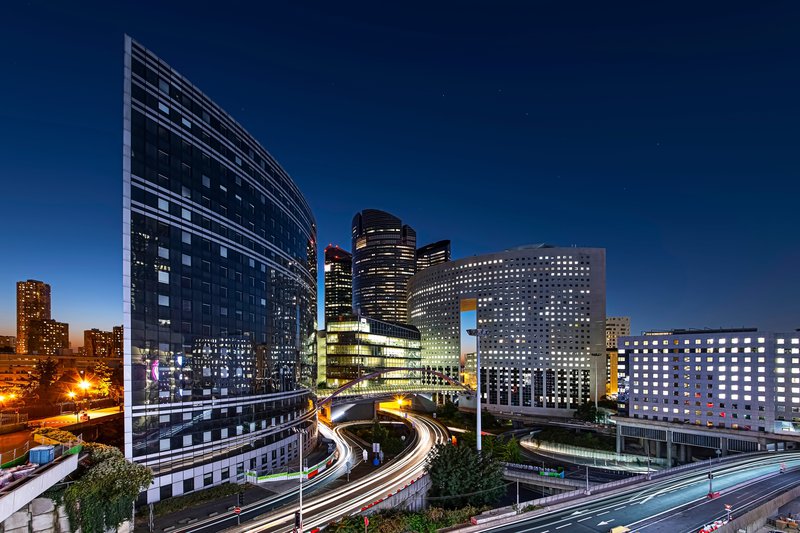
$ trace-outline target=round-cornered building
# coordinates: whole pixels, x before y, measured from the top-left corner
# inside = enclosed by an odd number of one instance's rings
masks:
[[[463,328],[476,326],[486,331],[480,339],[482,402],[490,411],[526,414],[569,414],[580,404],[603,394],[605,384],[605,250],[598,248],[560,248],[542,244],[516,248],[497,253],[460,259],[429,267],[415,275],[409,283],[408,300],[409,323],[420,329],[422,343],[422,365],[470,383],[474,382],[474,350],[461,349],[467,345]],[[461,325],[462,312],[474,311],[475,325]]]

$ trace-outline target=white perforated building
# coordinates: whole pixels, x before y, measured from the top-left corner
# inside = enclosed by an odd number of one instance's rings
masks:
[[[429,267],[410,279],[408,294],[409,322],[419,329],[422,337],[422,365],[457,378],[462,370],[461,349],[461,310],[476,310],[477,326],[486,330],[486,335],[480,339],[482,392],[482,401],[491,411],[526,414],[570,414],[580,404],[603,394],[605,385],[605,250],[598,248],[561,248],[543,244],[516,248],[497,253],[461,259]]]

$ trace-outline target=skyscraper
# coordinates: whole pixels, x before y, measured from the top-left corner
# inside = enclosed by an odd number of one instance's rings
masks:
[[[630,322],[630,317],[606,317],[606,347],[610,349],[612,348],[617,349],[617,337],[630,336],[631,329]]]
[[[419,272],[430,266],[436,265],[451,260],[451,244],[450,240],[443,240],[418,248],[416,254],[416,271]]]
[[[29,339],[30,322],[34,320],[45,320],[51,318],[51,288],[49,284],[35,280],[17,281],[17,333],[16,354],[30,354]]]
[[[325,307],[325,319],[327,323],[342,315],[352,314],[352,255],[348,252],[335,245],[330,245],[325,248],[324,261]]]
[[[562,248],[542,244],[515,248],[501,252],[455,260],[426,268],[410,281],[408,295],[409,323],[419,328],[422,339],[422,366],[458,378],[461,355],[472,340],[465,334],[465,314],[474,313],[474,321],[486,334],[478,339],[481,356],[482,401],[489,410],[526,414],[557,414],[569,416],[578,405],[604,394],[606,377],[604,344],[605,318],[605,250],[598,248]],[[467,358],[464,366],[468,369],[476,365]]]
[[[152,502],[228,481],[243,482],[245,469],[262,473],[280,468],[298,456],[298,437],[293,428],[308,429],[305,447],[316,445],[316,425],[308,391],[297,383],[312,376],[306,362],[314,360],[316,320],[316,225],[310,209],[300,190],[276,161],[246,130],[202,92],[158,57],[126,36],[124,60],[123,180],[123,258],[125,431],[124,444],[126,457],[153,468],[156,478],[143,499]]]
[[[366,209],[354,216],[352,226],[353,272],[353,305],[355,313],[386,321],[405,323],[407,319],[406,291],[409,279],[415,274],[416,252],[416,232],[394,215],[376,209]]]

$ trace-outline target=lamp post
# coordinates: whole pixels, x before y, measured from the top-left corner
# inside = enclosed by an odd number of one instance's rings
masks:
[[[293,431],[298,434],[299,442],[300,485],[299,494],[299,521],[298,525],[300,533],[303,531],[302,521],[303,511],[303,478],[304,474],[303,463],[303,436],[306,432],[306,430],[302,428],[294,427]]]
[[[75,400],[76,393],[73,391],[68,391],[66,395],[73,402],[73,406],[76,407]],[[76,422],[79,422],[79,410],[76,408],[75,410]]]
[[[713,497],[713,482],[712,463],[713,461],[710,457],[709,462],[709,470],[708,474],[709,484],[709,497]],[[719,461],[719,458],[722,452],[720,449],[716,449],[715,452],[717,456],[717,460]]]
[[[482,431],[481,410],[481,371],[479,342],[481,336],[486,336],[487,330],[480,328],[473,329],[468,329],[467,333],[476,338],[476,416],[476,433],[476,449],[480,455],[481,450],[481,435]]]

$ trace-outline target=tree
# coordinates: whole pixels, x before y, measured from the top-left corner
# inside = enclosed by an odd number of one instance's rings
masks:
[[[575,412],[574,417],[578,419],[593,422],[597,422],[598,418],[598,411],[592,403],[583,403],[577,408]]]
[[[58,370],[58,363],[50,357],[46,359],[39,359],[35,365],[29,376],[27,387],[33,394],[37,394],[44,400],[49,401],[51,394],[51,386],[56,379],[56,375]]]
[[[516,463],[518,464],[522,462],[522,457],[519,444],[516,438],[510,437],[502,447],[502,461],[510,463]]]
[[[89,452],[88,456],[82,463],[82,476],[66,489],[64,496],[72,530],[80,529],[86,533],[100,533],[116,527],[131,516],[132,506],[140,491],[149,486],[153,478],[153,474],[149,467],[127,461],[122,453],[115,447],[94,443],[84,444],[84,450]]]
[[[94,367],[93,371],[96,379],[95,387],[100,397],[108,397],[110,394],[112,386],[112,378],[113,372],[104,361],[99,361]]]
[[[430,453],[427,459],[426,468],[432,482],[429,494],[430,498],[439,498],[443,507],[455,508],[467,505],[480,506],[495,503],[505,491],[501,466],[490,453],[478,454],[474,448],[465,446],[453,446],[449,444],[438,444]]]

